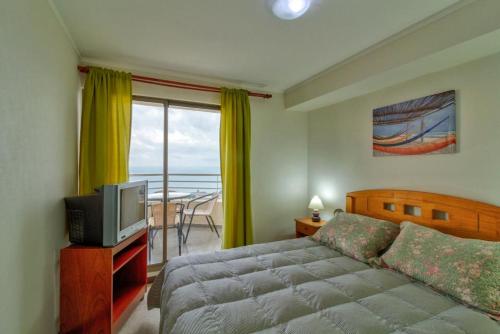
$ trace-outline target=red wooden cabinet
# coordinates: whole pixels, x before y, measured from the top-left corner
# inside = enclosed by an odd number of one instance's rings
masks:
[[[60,260],[60,333],[116,333],[135,307],[144,296],[147,285],[147,232],[143,229],[116,246],[109,248],[89,246],[72,245],[61,250]]]

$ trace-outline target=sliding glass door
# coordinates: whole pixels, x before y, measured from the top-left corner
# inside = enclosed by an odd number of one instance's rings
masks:
[[[165,156],[165,125],[167,120],[165,116],[166,102],[150,100],[152,101],[134,99],[132,107],[132,120],[131,143],[129,161],[129,178],[131,181],[140,180],[148,180],[148,224],[149,228],[148,247],[148,264],[152,265],[163,263],[165,258],[164,237],[164,204],[163,195],[165,191],[164,178],[166,162],[164,158]]]
[[[220,113],[218,109],[189,104],[185,105],[173,102],[169,104],[168,115],[168,182],[170,198],[169,205],[183,206],[185,219],[183,229],[182,253],[187,254],[216,250],[220,249],[220,236],[222,232],[222,205],[220,167],[219,140]],[[170,233],[167,254],[168,258],[178,255],[176,249],[178,243]]]
[[[141,97],[134,97],[133,108],[130,158],[129,162],[130,180],[148,180],[149,185],[148,198],[148,221],[149,225],[148,252],[148,262],[154,269],[162,264],[168,259],[178,255],[220,249],[220,237],[223,225],[219,146],[219,131],[220,115],[218,106],[208,105]]]

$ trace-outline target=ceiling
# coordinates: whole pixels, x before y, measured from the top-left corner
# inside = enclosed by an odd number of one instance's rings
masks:
[[[280,92],[350,57],[457,2],[453,0],[314,0],[310,10],[302,17],[293,21],[282,21],[272,15],[267,4],[269,0],[151,0],[147,1],[127,0],[88,0],[82,1],[52,0],[55,7],[82,57],[117,63],[227,80],[243,87],[254,87],[274,92]]]

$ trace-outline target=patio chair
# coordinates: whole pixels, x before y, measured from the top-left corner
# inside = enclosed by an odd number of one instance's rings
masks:
[[[195,198],[187,202],[183,212],[183,217],[182,226],[184,226],[184,223],[188,217],[189,219],[189,223],[188,228],[186,234],[184,238],[184,243],[186,243],[194,217],[205,217],[206,220],[211,231],[216,233],[220,239],[220,236],[216,226],[212,217],[212,213],[216,202],[220,195],[220,192],[215,192],[200,196]],[[189,207],[191,204],[195,205],[191,208]],[[205,207],[201,206],[205,205]]]
[[[149,226],[149,245],[150,257],[151,255],[151,251],[154,247],[154,240],[159,230],[162,230],[164,225],[163,222],[163,202],[153,203],[151,207],[153,219]],[[182,213],[182,203],[175,203],[167,202],[167,228],[176,228],[178,233],[178,239],[179,255],[181,255],[182,232],[179,227],[179,222],[176,222],[177,215]]]

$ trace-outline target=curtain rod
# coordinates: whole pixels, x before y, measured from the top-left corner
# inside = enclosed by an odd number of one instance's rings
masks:
[[[136,75],[132,74],[132,80],[138,82],[146,83],[163,86],[185,89],[201,91],[209,92],[213,92],[220,93],[221,89],[218,87],[202,85],[188,83],[176,81],[168,80]],[[261,98],[268,99],[272,97],[272,94],[266,93],[260,93],[248,91],[248,95]],[[78,65],[78,70],[83,73],[88,73],[90,67]]]

